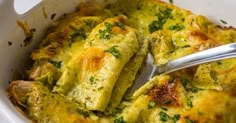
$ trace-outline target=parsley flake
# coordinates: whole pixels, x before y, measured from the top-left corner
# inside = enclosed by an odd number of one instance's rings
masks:
[[[183,25],[175,24],[177,25],[173,25],[168,28],[171,30],[179,31],[185,28]]]
[[[174,101],[170,100],[168,100],[163,103],[167,105],[168,105],[172,103]]]
[[[158,30],[162,29],[163,24],[159,21],[154,20],[153,22],[148,25],[149,31],[151,33],[156,32],[154,31]]]
[[[176,79],[172,76],[171,75],[168,82],[170,83],[174,82],[174,79]]]
[[[109,33],[111,31],[112,27],[113,26],[109,23],[105,22],[106,29]]]
[[[61,68],[61,65],[62,61],[53,61],[49,60],[49,63],[53,64],[55,67],[60,68]]]
[[[119,22],[115,22],[115,25],[124,30],[125,30],[125,28],[124,24],[123,24]]]
[[[155,102],[152,100],[150,100],[148,104],[148,109],[152,109],[155,105]]]
[[[159,117],[160,121],[164,122],[168,121],[169,117],[170,116],[166,113],[162,111],[159,113],[160,119]]]
[[[161,106],[161,109],[165,111],[169,110],[168,109],[164,107]]]
[[[173,0],[168,0],[170,1],[168,2],[173,4]]]
[[[101,90],[105,87],[99,87],[98,90]]]
[[[119,58],[120,57],[120,53],[118,49],[115,48],[119,46],[114,46],[110,48],[109,49],[104,51],[104,52],[108,52],[112,54],[115,58]]]
[[[201,89],[194,87],[191,85],[190,80],[186,79],[188,78],[182,77],[180,78],[181,82],[181,83],[185,89],[185,90],[189,92],[189,91],[193,93],[197,93],[200,89],[201,91]]]
[[[176,123],[180,118],[181,117],[180,114],[176,114],[172,117],[170,116],[166,113],[162,111],[159,113],[160,119],[159,117],[160,121],[165,122],[167,122],[169,120],[175,121],[173,122]]]
[[[221,19],[220,21],[224,24],[229,24],[227,22]]]
[[[148,26],[150,34],[151,33],[152,33],[163,28],[163,26],[169,18],[173,18],[172,13],[171,15],[172,10],[168,8],[163,10],[158,10],[160,11],[157,15],[156,13],[157,19],[157,20],[152,21]]]
[[[186,123],[193,123],[193,121],[189,119],[186,119]]]
[[[192,46],[189,45],[185,45],[180,48],[187,48]]]
[[[203,115],[203,112],[198,111],[198,115]]]
[[[126,123],[124,120],[123,116],[120,117],[114,120],[114,123]]]
[[[112,27],[113,26],[109,23],[106,22],[104,23],[106,28],[105,30],[99,30],[100,38],[101,39],[110,39],[112,32],[111,33]]]
[[[180,114],[175,114],[173,118],[172,118],[174,122],[175,123],[180,119]]]
[[[94,77],[92,75],[89,79],[89,80],[91,84],[95,84],[96,83]]]
[[[190,99],[187,103],[187,106],[191,108],[193,107],[192,101]]]

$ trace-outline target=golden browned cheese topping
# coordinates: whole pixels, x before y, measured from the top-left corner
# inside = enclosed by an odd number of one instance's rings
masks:
[[[170,105],[179,106],[178,97],[179,97],[178,92],[176,89],[177,83],[176,85],[177,78],[174,78],[170,77],[169,82],[168,80],[165,84],[161,85],[157,85],[152,88],[148,93],[148,95],[152,97],[152,99],[156,104],[161,106],[166,105]]]
[[[217,46],[219,45],[218,42],[217,42],[209,37],[205,34],[199,31],[195,31],[190,33],[188,39],[189,37],[190,44],[196,48],[196,49],[200,49],[201,45],[203,45],[209,43],[211,44],[211,47]]]
[[[224,44],[232,43],[236,41],[236,30],[232,28],[222,28],[215,25],[203,16],[194,14],[187,10],[182,9],[168,3],[157,0],[118,0],[112,4],[102,5],[94,0],[79,4],[76,12],[66,14],[60,19],[53,24],[44,40],[32,52],[31,57],[33,61],[33,66],[27,71],[27,75],[28,80],[22,81],[15,81],[10,84],[7,93],[12,102],[33,121],[40,123],[165,123],[236,123],[236,96],[235,92],[236,88],[236,65],[235,59],[230,59],[204,64],[190,68],[180,70],[169,74],[159,75],[149,79],[145,84],[146,79],[143,80],[143,75],[148,77],[147,67],[151,71],[153,64],[150,64],[149,59],[145,59],[148,53],[153,56],[153,63],[158,66],[181,57]],[[22,27],[28,40],[32,39],[32,35],[35,30],[30,29],[26,23],[18,21],[18,25]],[[130,90],[133,90],[135,80],[139,84],[140,77],[143,85],[132,94],[126,93]],[[142,66],[147,60],[146,68],[142,71]],[[140,72],[140,76],[137,73]]]
[[[123,29],[119,27],[116,26],[112,28],[112,32],[116,34],[127,34],[128,32],[128,30]]]
[[[104,61],[105,53],[103,49],[94,47],[90,47],[92,48],[89,48],[83,52],[80,59],[82,61],[80,61],[82,66],[85,67],[86,70],[91,71],[96,71],[100,69],[104,64]]]

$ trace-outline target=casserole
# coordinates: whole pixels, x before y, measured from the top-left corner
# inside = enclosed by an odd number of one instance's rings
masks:
[[[63,0],[53,1],[47,0],[49,1],[44,1],[34,8],[29,12],[25,14],[20,16],[15,13],[12,6],[14,2],[10,1],[2,1],[1,4],[4,7],[1,7],[1,18],[5,18],[1,20],[1,25],[2,27],[0,32],[1,34],[0,50],[1,50],[0,55],[2,59],[1,70],[1,91],[2,89],[1,98],[1,104],[3,111],[3,115],[7,116],[7,122],[22,121],[23,123],[25,119],[18,113],[10,102],[6,97],[4,93],[8,84],[7,82],[11,80],[12,76],[15,71],[19,71],[23,69],[25,61],[26,61],[27,55],[30,51],[37,43],[43,36],[43,32],[52,20],[49,17],[45,19],[45,15],[43,13],[42,7],[44,7],[48,15],[52,15],[52,14],[56,13],[56,17],[58,17],[64,13],[70,12],[74,10],[75,6],[79,1],[74,0],[66,2],[66,5]],[[177,0],[173,3],[185,7],[196,13],[200,13],[210,17],[213,20],[220,24],[219,20],[223,19],[227,21],[229,24],[234,25],[234,18],[230,15],[233,15],[233,7],[236,3],[233,1],[228,1],[223,3],[227,5],[227,10],[223,10],[216,13],[216,9],[222,5],[220,1],[208,1],[206,5],[206,1],[198,1],[197,3],[177,1]],[[22,31],[20,27],[17,26],[16,21],[19,18],[24,21],[26,20],[30,28],[35,28],[36,30],[34,37],[33,36],[34,41],[24,48],[24,42],[22,42],[25,38]],[[211,11],[211,7],[215,9]],[[5,16],[7,15],[13,15],[11,16]],[[20,60],[22,62],[16,62]]]

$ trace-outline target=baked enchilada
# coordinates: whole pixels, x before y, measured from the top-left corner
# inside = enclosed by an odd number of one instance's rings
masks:
[[[189,11],[158,0],[119,0],[112,4],[102,6],[98,3],[94,1],[80,4],[76,12],[64,15],[61,19],[53,23],[49,29],[46,37],[30,55],[34,63],[30,69],[26,70],[27,78],[23,80],[16,80],[10,83],[7,93],[13,104],[33,122],[39,122],[46,123],[50,122],[61,123],[92,123],[96,122],[105,123],[160,123],[164,122],[175,123],[232,123],[236,122],[236,99],[235,95],[236,65],[235,59],[228,59],[210,63],[204,64],[165,75],[157,75],[136,91],[132,96],[124,95],[134,83],[140,72],[142,72],[142,67],[145,63],[148,53],[151,54],[154,60],[154,65],[159,65],[164,64],[171,60],[196,52],[221,45],[231,43],[236,41],[236,30],[233,28],[225,28],[218,26],[203,16],[194,14]]]

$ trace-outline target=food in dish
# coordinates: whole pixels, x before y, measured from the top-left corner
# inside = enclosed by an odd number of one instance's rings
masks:
[[[13,81],[7,90],[9,97],[16,106],[30,119],[35,122],[101,122],[128,123],[175,122],[184,123],[207,122],[207,123],[224,122],[235,123],[236,100],[234,92],[235,84],[235,59],[229,59],[205,64],[182,70],[166,75],[160,75],[156,76],[139,89],[130,97],[126,96],[125,93],[134,83],[139,71],[146,59],[148,51],[153,55],[155,65],[160,65],[177,58],[202,50],[229,43],[234,42],[236,38],[236,30],[233,28],[223,28],[216,25],[203,16],[194,14],[189,11],[177,7],[171,4],[155,0],[131,0],[127,1],[119,0],[116,3],[107,5],[103,7],[94,1],[86,3],[82,3],[79,7],[78,11],[66,15],[57,21],[49,28],[49,32],[44,40],[40,43],[36,49],[32,51],[31,57],[34,62],[30,70],[26,71],[28,78],[24,80]]]

